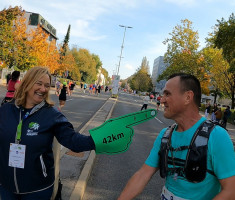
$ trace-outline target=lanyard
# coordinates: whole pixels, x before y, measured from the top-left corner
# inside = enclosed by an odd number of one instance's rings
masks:
[[[18,143],[19,143],[21,139],[22,129],[22,121],[28,117],[29,116],[29,112],[26,112],[25,116],[24,116],[22,120],[21,118],[21,110],[20,112],[20,119],[21,119],[17,127],[17,138],[16,138]]]

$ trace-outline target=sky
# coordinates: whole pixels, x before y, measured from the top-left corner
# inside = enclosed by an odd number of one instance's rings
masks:
[[[125,79],[135,73],[140,66],[143,58],[146,57],[149,62],[150,70],[151,74],[155,58],[163,56],[166,51],[167,46],[162,43],[166,38],[170,38],[170,34],[174,27],[181,24],[181,20],[186,19],[190,20],[193,24],[192,26],[194,31],[198,31],[199,36],[200,48],[205,47],[205,39],[212,30],[217,21],[223,19],[228,20],[229,16],[235,11],[235,0],[66,0],[0,0],[0,10],[13,6],[21,6],[23,10],[40,14],[44,18],[57,30],[58,44],[64,40],[69,24],[71,25],[70,38],[69,43],[71,47],[84,48],[99,56],[104,68],[108,71],[109,75],[117,74],[118,68],[121,79]],[[124,28],[118,25],[130,26],[134,28]],[[121,48],[122,50],[122,57],[120,62]],[[121,47],[124,39],[123,50]]]

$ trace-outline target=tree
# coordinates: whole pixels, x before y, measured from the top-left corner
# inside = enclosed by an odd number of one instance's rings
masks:
[[[232,13],[227,22],[223,17],[221,20],[217,20],[218,24],[215,25],[215,28],[214,33],[211,34],[211,37],[209,41],[215,45],[213,46],[223,50],[222,53],[224,57],[227,61],[229,65],[229,67],[226,72],[227,76],[232,78],[228,78],[232,80],[228,81],[228,83],[230,88],[229,91],[229,95],[232,101],[232,108],[234,108],[235,106],[235,17],[233,13]]]
[[[152,91],[153,86],[152,81],[149,74],[149,69],[148,62],[145,56],[142,61],[141,65],[137,71],[128,82],[129,83],[132,90],[142,91],[140,92],[148,91],[148,92]]]
[[[140,67],[141,69],[149,74],[150,74],[150,71],[149,62],[146,57],[147,56],[143,57],[142,62]]]
[[[10,68],[14,66],[20,70],[24,70],[27,69],[35,63],[33,63],[33,59],[30,55],[29,52],[29,48],[27,44],[27,40],[28,36],[26,32],[25,18],[23,17],[25,12],[23,11],[22,11],[21,7],[16,6],[15,8],[10,7],[7,9],[3,9],[0,13],[0,60],[4,62],[3,68],[4,67],[8,67]]]
[[[158,77],[157,81],[163,80],[167,78],[171,74],[180,72],[187,73],[194,75],[198,78],[201,83],[202,87],[202,91],[205,95],[209,93],[208,84],[209,86],[209,81],[208,72],[201,63],[201,54],[198,52],[199,44],[198,38],[199,40],[198,32],[192,29],[192,22],[187,19],[183,19],[185,20],[181,20],[182,25],[178,25],[174,27],[173,31],[169,34],[172,38],[168,38],[163,42],[167,47],[167,51],[164,56],[164,62],[169,64],[165,71]]]
[[[64,55],[65,56],[68,49],[68,45],[70,36],[70,31],[71,25],[69,25],[68,28],[66,35],[63,42],[62,48],[61,49],[61,53],[60,51],[61,55],[61,59],[63,59]]]
[[[27,27],[25,21],[27,20],[24,16],[25,12],[19,7],[11,8],[5,9],[0,12],[0,29],[2,30],[0,33],[0,59],[4,61],[6,67],[15,67],[18,69],[23,71],[37,65],[49,67],[50,72],[52,73],[60,67],[58,62],[59,58],[58,51],[56,45],[56,41],[49,42],[47,39],[49,34],[46,32],[39,26],[35,29],[30,31],[26,31]]]
[[[74,48],[70,51],[72,51],[72,54],[75,60],[76,65],[78,68],[81,74],[81,81],[90,83],[95,81],[97,76],[96,65],[97,64],[93,57],[87,49],[82,49],[81,47],[78,51],[76,48]]]
[[[210,93],[215,97],[214,102],[216,102],[217,95],[221,96],[228,96],[229,92],[230,85],[232,78],[231,74],[228,73],[227,70],[229,66],[227,61],[223,58],[222,52],[223,51],[209,46],[201,50],[202,58],[202,65],[211,72],[208,74],[210,81]]]
[[[92,54],[92,56],[96,63],[96,69],[98,73],[98,68],[99,70],[102,66],[102,63],[98,55],[94,54]]]

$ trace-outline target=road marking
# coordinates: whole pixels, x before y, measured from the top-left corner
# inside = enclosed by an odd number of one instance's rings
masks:
[[[155,119],[159,121],[160,123],[164,123],[161,121],[160,121],[156,116]]]
[[[68,99],[65,101],[70,101],[74,99]]]

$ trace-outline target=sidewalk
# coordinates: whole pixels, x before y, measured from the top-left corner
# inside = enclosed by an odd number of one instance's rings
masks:
[[[63,185],[62,190],[62,200],[79,200],[83,197],[88,179],[94,162],[95,156],[96,155],[94,151],[90,151],[81,153],[74,153],[67,149],[62,149],[62,153],[60,161],[60,178]],[[94,128],[100,125],[110,118],[111,114],[116,102],[116,99],[109,98],[101,108],[97,112],[87,123],[79,132],[88,135],[90,129]]]

